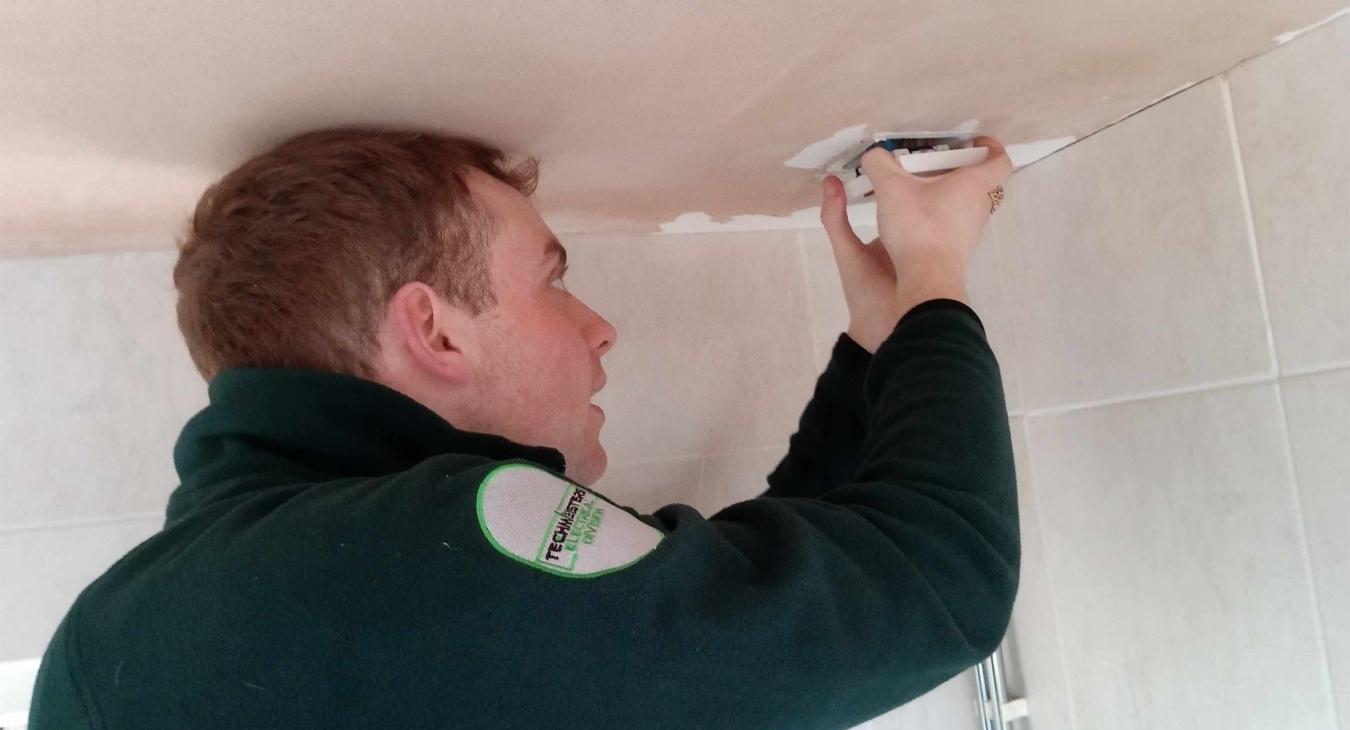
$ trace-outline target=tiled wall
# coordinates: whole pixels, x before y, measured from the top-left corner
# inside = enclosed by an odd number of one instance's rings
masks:
[[[1135,115],[1016,174],[993,225],[1014,349],[1010,365],[1021,386],[1018,467],[1024,518],[1024,579],[1014,622],[1016,689],[1027,694],[1034,729],[1259,728],[1350,730],[1350,413],[1350,113],[1350,17],[1317,30]]]
[[[1002,365],[1014,436],[1023,513],[1024,575],[1008,646],[1010,687],[1030,700],[1032,728],[1350,728],[1350,414],[1350,155],[1344,140],[1350,109],[1350,18],[1333,23],[1139,113],[1017,173],[971,268],[969,290]],[[38,655],[77,591],[160,524],[164,503],[175,482],[169,451],[181,425],[206,399],[173,322],[172,252],[0,260],[0,661]],[[710,513],[761,492],[847,319],[831,248],[822,233],[767,232],[640,237],[569,237],[569,288],[614,323],[620,338],[604,361],[610,384],[596,398],[609,415],[602,436],[611,462],[597,489],[647,512],[677,500]],[[866,724],[873,728],[974,728],[974,681],[965,673],[922,699]]]
[[[171,253],[138,253],[34,259],[0,259],[0,474],[0,661],[39,655],[62,615],[83,587],[137,543],[159,529],[167,496],[176,483],[170,452],[179,428],[206,400],[204,386],[191,365],[175,323]]]

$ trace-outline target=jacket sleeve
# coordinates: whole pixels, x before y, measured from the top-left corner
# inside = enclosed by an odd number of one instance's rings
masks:
[[[790,437],[788,453],[767,478],[769,488],[759,497],[818,497],[828,490],[849,480],[857,466],[866,427],[868,410],[863,391],[864,380],[873,355],[846,334],[841,333],[835,343],[826,369],[818,379],[811,399],[800,417],[798,430]]]
[[[603,705],[606,720],[629,727],[848,728],[902,705],[980,661],[997,647],[1007,628],[1018,583],[1020,556],[1015,477],[1006,407],[997,363],[974,311],[954,300],[930,300],[909,311],[879,347],[866,372],[863,393],[868,416],[855,470],[832,487],[828,479],[847,470],[837,465],[806,467],[795,474],[829,475],[822,488],[791,486],[820,496],[756,498],[733,504],[706,518],[688,504],[669,504],[648,515],[621,508],[661,533],[656,548],[627,567],[592,580],[554,581],[547,593],[521,599],[549,603],[549,613],[585,616],[575,625],[549,627],[529,640],[557,647],[560,635],[604,633],[603,648],[585,662],[590,681],[623,698],[623,706]],[[788,468],[785,482],[805,483]],[[818,407],[839,415],[843,406]]]

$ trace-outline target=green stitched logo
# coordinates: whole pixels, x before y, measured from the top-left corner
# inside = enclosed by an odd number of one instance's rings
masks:
[[[554,516],[541,541],[535,560],[545,565],[553,566],[572,572],[576,565],[578,544],[593,545],[606,511],[594,497],[586,501],[588,493],[584,487],[573,485],[554,511]]]
[[[502,554],[543,571],[563,576],[592,578],[629,567],[654,550],[665,535],[596,492],[527,462],[514,461],[495,467],[481,481],[477,496],[477,515],[480,527],[487,540]]]

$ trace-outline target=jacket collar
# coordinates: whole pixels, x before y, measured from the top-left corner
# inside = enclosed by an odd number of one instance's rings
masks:
[[[524,445],[498,435],[459,430],[420,403],[387,386],[358,377],[321,371],[281,368],[239,368],[222,371],[208,385],[209,405],[188,421],[175,444],[173,458],[181,483],[169,500],[167,519],[169,523],[208,503],[275,484],[388,474],[405,470],[430,457],[445,454],[473,454],[497,460],[525,458],[563,474],[566,460],[556,448]]]

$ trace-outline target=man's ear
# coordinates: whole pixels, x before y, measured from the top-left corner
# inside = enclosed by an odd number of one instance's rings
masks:
[[[469,362],[463,350],[469,334],[468,320],[443,297],[425,283],[414,281],[403,285],[390,299],[387,315],[391,321],[396,346],[408,366],[427,372],[448,380],[467,381],[469,377]]]

